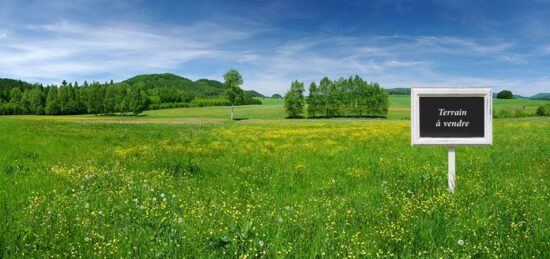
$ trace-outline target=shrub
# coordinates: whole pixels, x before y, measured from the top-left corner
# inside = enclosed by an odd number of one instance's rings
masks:
[[[550,116],[550,104],[546,104],[538,107],[536,113],[539,116]]]
[[[497,98],[500,99],[512,99],[514,98],[512,92],[508,90],[503,90],[497,94]]]

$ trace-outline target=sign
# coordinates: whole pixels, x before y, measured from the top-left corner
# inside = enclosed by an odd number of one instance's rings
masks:
[[[412,106],[411,115],[411,145],[492,145],[492,96],[491,89],[481,88],[411,88],[411,102]]]
[[[411,145],[444,145],[449,147],[448,154],[448,186],[450,193],[454,192],[455,186],[455,145],[492,145],[492,90],[488,88],[411,88]]]

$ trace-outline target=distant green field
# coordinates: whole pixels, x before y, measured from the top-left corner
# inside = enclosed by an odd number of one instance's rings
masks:
[[[219,122],[228,120],[231,108],[227,106],[210,106],[208,107],[203,107],[181,108],[145,111],[139,116],[106,116],[86,115],[64,116],[39,116],[35,119],[72,120],[106,120],[127,121],[146,120],[153,119],[166,121],[172,119],[176,120],[174,122],[185,120],[193,122]],[[286,114],[284,110],[284,99],[262,98],[263,105],[256,105],[234,106],[236,120],[282,120],[286,118]],[[508,100],[493,99],[494,112],[498,114],[500,111],[507,111],[511,113],[518,111],[534,114],[536,110],[540,105],[549,104],[550,101],[544,100],[514,99]],[[387,119],[408,119],[410,116],[410,96],[390,96],[390,105]],[[32,119],[38,116],[18,116],[22,118]],[[341,118],[332,120],[343,120]]]
[[[197,108],[185,108],[161,110],[149,111],[142,113],[151,118],[211,118],[224,119],[228,118],[229,111],[230,107],[201,107]],[[239,119],[284,119],[286,116],[283,105],[285,100],[266,98],[262,99],[263,105],[257,105],[239,106],[235,107],[236,117]],[[497,112],[504,110],[512,111],[521,110],[530,113],[534,113],[539,106],[550,103],[550,101],[540,100],[518,99],[507,100],[495,99],[493,101],[494,111]],[[390,105],[388,115],[388,119],[408,119],[410,116],[410,96],[390,96]]]

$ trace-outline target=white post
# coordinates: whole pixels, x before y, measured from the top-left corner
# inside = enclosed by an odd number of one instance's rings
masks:
[[[453,194],[455,187],[455,147],[451,145],[450,147],[449,145],[448,156],[448,184],[449,192]]]
[[[231,109],[231,121],[233,121],[234,113],[234,107],[232,104]]]

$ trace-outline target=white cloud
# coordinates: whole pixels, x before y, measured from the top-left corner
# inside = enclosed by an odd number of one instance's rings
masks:
[[[517,79],[504,73],[500,75],[488,74],[481,76],[466,76],[477,73],[475,66],[487,66],[507,64],[511,66],[526,65],[531,56],[527,54],[519,54],[512,51],[514,44],[497,41],[484,42],[467,38],[422,36],[417,37],[393,36],[378,36],[370,38],[360,39],[338,37],[317,39],[313,38],[294,39],[276,48],[272,53],[251,61],[256,69],[247,84],[265,94],[284,93],[289,86],[291,81],[296,79],[307,82],[318,81],[324,76],[334,78],[351,76],[357,74],[368,80],[380,82],[384,87],[457,86],[471,87],[478,86],[491,87],[495,89],[513,89],[521,94],[533,94],[548,87],[549,80],[535,76]],[[444,73],[441,68],[453,66],[463,69]],[[461,60],[459,65],[453,63],[456,59]]]
[[[49,24],[28,26],[27,28],[32,34],[18,34],[7,40],[0,42],[0,70],[5,75],[21,78],[44,78],[56,82],[66,78],[72,78],[81,79],[92,73],[101,73],[115,77],[122,78],[132,76],[137,73],[159,72],[174,69],[189,61],[199,59],[223,59],[234,54],[224,50],[227,44],[249,38],[255,31],[247,32],[232,29],[209,23],[199,23],[188,26],[182,26],[159,29],[138,24],[112,24],[100,26],[93,26],[67,21],[61,21],[56,23]]]
[[[332,78],[345,77],[358,74],[367,80],[379,82],[385,87],[442,86],[485,86],[497,89],[503,87],[520,90],[520,94],[533,94],[548,88],[550,80],[537,76],[521,79],[500,78],[494,75],[472,76],[466,72],[451,68],[451,72],[443,73],[441,69],[453,64],[456,58],[464,62],[456,66],[463,70],[474,64],[508,64],[512,66],[526,66],[533,55],[514,52],[515,44],[496,40],[478,40],[466,38],[441,36],[375,36],[362,38],[345,36],[308,36],[270,41],[256,36],[270,30],[257,24],[236,28],[208,22],[201,22],[185,26],[170,26],[156,27],[139,24],[119,23],[97,26],[64,20],[54,23],[28,26],[20,32],[0,31],[0,76],[40,80],[45,83],[57,83],[62,80],[121,80],[140,73],[151,73],[177,71],[194,61],[204,61],[227,68],[237,67],[245,79],[245,88],[257,90],[263,94],[284,93],[293,79],[307,82],[318,81],[324,76]],[[198,68],[184,75],[195,79],[206,77],[221,80],[223,72],[219,74],[208,68]],[[538,48],[539,53],[550,53],[550,47]],[[265,41],[261,48],[255,44],[258,39]],[[90,78],[100,74],[103,78]]]

